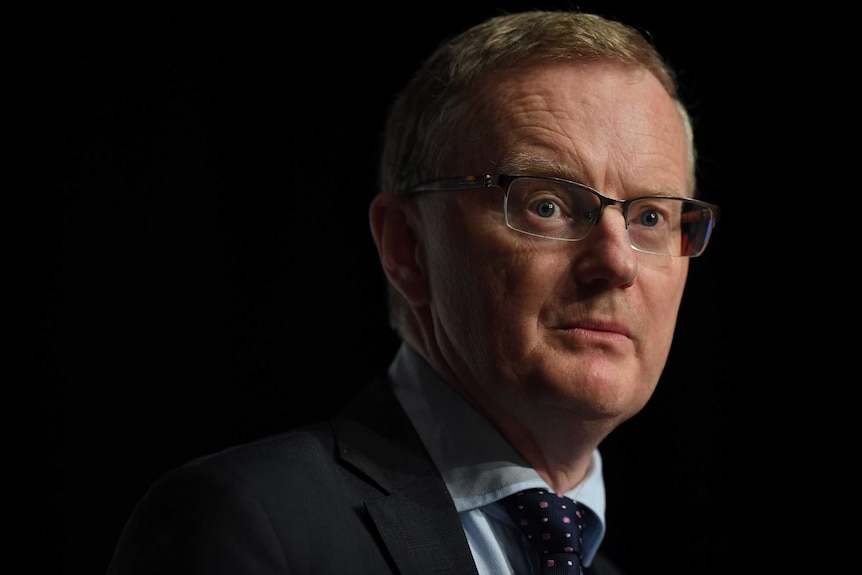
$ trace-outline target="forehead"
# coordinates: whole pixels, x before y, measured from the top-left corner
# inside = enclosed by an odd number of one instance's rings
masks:
[[[578,63],[558,62],[529,67],[508,68],[477,83],[474,101],[477,121],[470,129],[473,134],[482,134],[473,144],[472,171],[515,171],[524,157],[559,167],[557,175],[579,179],[595,186],[603,185],[610,174],[618,174],[615,178],[642,178],[645,173],[658,180],[668,180],[660,185],[679,188],[686,179],[688,164],[688,142],[684,124],[674,102],[656,78],[642,68],[607,62]]]

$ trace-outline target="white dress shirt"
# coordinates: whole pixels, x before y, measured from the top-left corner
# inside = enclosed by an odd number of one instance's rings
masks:
[[[456,506],[479,571],[483,575],[521,575],[531,572],[532,550],[524,543],[519,530],[499,503],[499,499],[526,488],[550,488],[488,420],[439,376],[423,358],[406,344],[402,344],[389,369],[395,393],[423,441],[431,457],[441,473]],[[586,478],[577,486],[564,494],[588,507],[583,536],[583,564],[589,566],[605,534],[605,494],[600,453],[595,450]]]

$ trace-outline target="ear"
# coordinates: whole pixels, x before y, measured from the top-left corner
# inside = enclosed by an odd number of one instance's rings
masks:
[[[372,235],[377,248],[382,267],[389,281],[411,304],[421,305],[427,302],[428,289],[424,263],[421,259],[420,243],[415,228],[415,219],[410,217],[408,204],[409,199],[401,195],[383,192],[376,195],[372,201],[369,211],[369,219]]]

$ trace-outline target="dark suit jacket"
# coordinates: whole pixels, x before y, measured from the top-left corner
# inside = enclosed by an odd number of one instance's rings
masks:
[[[310,574],[473,574],[477,571],[457,513],[442,479],[384,377],[379,377],[349,408],[330,421],[301,428],[194,460],[160,478],[139,502],[120,537],[108,571],[109,575],[166,573],[247,574],[293,573]],[[611,575],[620,573],[600,558],[588,574]]]

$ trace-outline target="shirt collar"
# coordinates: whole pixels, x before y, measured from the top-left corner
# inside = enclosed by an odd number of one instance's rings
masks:
[[[389,375],[393,383],[395,393],[419,434],[434,463],[440,471],[459,513],[487,505],[515,492],[529,487],[550,488],[489,421],[439,376],[420,354],[403,342],[389,368]],[[597,536],[590,546],[594,551],[605,534],[605,491],[600,453],[595,449],[587,476],[581,483],[565,495],[587,506],[594,516],[595,527],[588,531]]]

